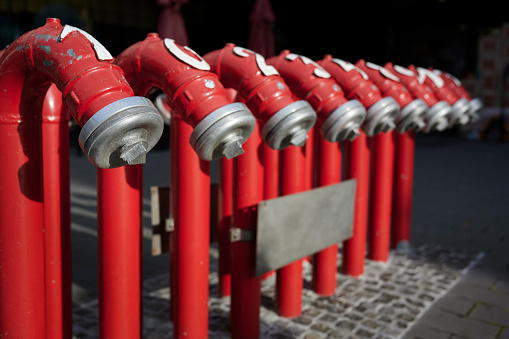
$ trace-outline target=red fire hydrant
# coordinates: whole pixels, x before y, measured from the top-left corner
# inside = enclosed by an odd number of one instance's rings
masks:
[[[131,46],[117,56],[114,62],[123,69],[125,76],[137,95],[148,96],[156,89],[162,90],[166,95],[165,102],[171,111],[171,174],[173,211],[175,226],[171,271],[172,313],[175,337],[184,336],[195,338],[207,336],[208,330],[208,314],[209,228],[210,184],[209,161],[225,157],[230,159],[243,153],[242,145],[251,134],[255,126],[255,119],[247,107],[241,103],[232,103],[227,99],[225,90],[217,75],[209,71],[211,66],[187,46],[180,46],[171,39],[160,39],[156,33],[149,33],[146,39]],[[133,332],[119,332],[114,332],[121,337]],[[123,179],[123,186],[129,187],[129,183]],[[131,166],[130,171],[142,171]],[[114,323],[105,319],[104,324]],[[121,205],[117,202],[111,201],[112,204]]]
[[[452,127],[456,125],[465,125],[469,120],[468,114],[470,107],[467,99],[459,97],[448,87],[444,85],[444,81],[430,69],[420,67],[416,67],[410,64],[409,69],[417,73],[418,81],[429,87],[434,93],[438,99],[446,101],[451,107],[451,112],[448,118],[448,127]]]
[[[277,56],[267,59],[267,63],[274,66],[284,79],[294,94],[300,99],[308,101],[317,114],[317,126],[320,126],[319,131],[320,135],[326,140],[330,142],[334,142],[343,141],[347,139],[352,140],[358,136],[360,127],[366,115],[366,111],[363,105],[357,99],[350,100],[346,99],[343,91],[338,84],[325,69],[310,59],[304,56],[292,53],[287,49]]]
[[[395,132],[381,133],[373,137],[371,148],[371,168],[370,191],[368,213],[368,258],[378,261],[388,261],[390,245],[390,233],[393,183],[394,162],[406,161],[410,159],[395,159],[395,147],[393,138],[398,138],[402,134],[411,133],[416,130],[422,129],[425,125],[423,119],[428,107],[422,99],[415,99],[395,74],[387,69],[373,63],[358,59],[356,66],[363,70],[381,91],[383,95],[392,97],[399,105],[401,109],[395,120],[396,125]]]
[[[226,87],[234,88],[260,123],[262,139],[271,149],[281,150],[291,145],[298,146],[304,145],[307,138],[307,132],[314,124],[316,120],[316,114],[306,101],[294,99],[289,88],[273,66],[267,65],[262,56],[247,49],[228,43],[222,49],[207,53],[203,58],[211,65],[211,71],[217,74],[222,84]]]
[[[225,87],[235,89],[239,100],[242,100],[256,117],[258,124],[253,135],[245,145],[247,152],[234,160],[234,188],[235,196],[233,209],[234,229],[235,234],[252,239],[252,235],[256,228],[256,206],[264,197],[263,189],[264,175],[263,166],[257,150],[261,150],[262,140],[272,149],[280,150],[295,146],[303,146],[307,138],[307,133],[316,122],[316,114],[306,101],[296,100],[284,80],[274,67],[267,64],[263,56],[247,49],[227,43],[224,48],[208,53],[204,57]],[[256,246],[254,241],[240,241],[231,242],[231,330],[232,338],[258,338],[260,328],[259,311],[261,299],[260,278],[255,276],[255,252]],[[261,138],[256,137],[258,132]]]
[[[415,131],[410,131],[406,133],[394,135],[395,153],[392,208],[391,237],[391,246],[401,251],[408,251],[410,244],[410,236],[413,178],[414,157],[415,149]],[[410,69],[397,65],[388,62],[384,67],[395,74],[410,92],[414,98],[422,99],[429,107],[424,117],[425,125],[421,132],[426,133],[445,130],[448,126],[452,108],[447,101],[438,99],[432,89],[419,79],[418,74]]]
[[[469,93],[463,85],[459,79],[447,72],[442,71],[434,68],[433,72],[440,76],[444,82],[444,85],[448,87],[460,98],[466,99],[469,103],[470,109],[468,113],[469,117],[469,121],[473,121],[477,119],[480,111],[483,106],[482,101],[478,98],[472,98]]]
[[[424,117],[425,126],[421,130],[423,133],[427,133],[435,131],[444,131],[448,126],[448,120],[450,113],[451,115],[452,108],[447,101],[439,99],[435,94],[431,88],[423,83],[422,79],[419,79],[417,73],[410,69],[398,65],[394,65],[389,62],[384,65],[384,67],[395,74],[412,95],[414,98],[418,98],[424,101],[429,108]]]
[[[134,96],[119,67],[111,64],[112,57],[102,45],[89,35],[71,26],[61,26],[59,19],[48,18],[44,26],[22,35],[7,48],[0,60],[0,146],[0,173],[0,253],[0,288],[2,301],[0,305],[0,327],[4,333],[21,338],[46,338],[46,327],[44,285],[44,251],[42,177],[41,110],[45,94],[51,83],[55,83],[62,94],[64,106],[82,128],[80,142],[87,157],[94,165],[105,168],[121,166],[131,161],[138,161],[158,141],[163,129],[163,122],[156,109],[147,99]]]
[[[344,90],[347,98],[359,100],[367,110],[367,115],[360,134],[354,141],[346,141],[345,146],[345,179],[356,178],[356,196],[354,214],[353,236],[343,243],[342,256],[342,269],[344,273],[354,276],[360,276],[363,272],[366,246],[368,206],[369,174],[370,155],[367,137],[372,137],[380,133],[387,133],[395,128],[394,120],[399,112],[400,108],[397,102],[391,97],[383,97],[379,89],[369,78],[367,74],[352,63],[327,55],[317,63],[331,74]]]
[[[366,111],[364,107],[359,101],[346,99],[343,90],[327,71],[315,62],[304,56],[295,54],[286,49],[277,56],[268,59],[267,63],[275,67],[293,92],[299,98],[308,101],[317,114],[317,122],[315,130],[319,131],[314,138],[315,166],[318,173],[315,177],[315,187],[339,183],[341,171],[336,167],[327,164],[335,161],[339,164],[341,153],[340,147],[334,143],[346,140],[354,140],[359,134],[359,129],[366,115]],[[313,290],[322,295],[332,295],[336,289],[337,256],[338,246],[334,245],[327,248],[313,256]],[[302,291],[294,288],[294,295],[282,292],[291,290],[290,286],[295,286],[297,281],[302,278],[301,268],[290,271],[295,273],[295,277],[281,277],[287,270],[278,270],[278,278],[288,281],[288,285],[278,284],[277,296],[287,296],[292,300],[299,298]],[[293,171],[305,167],[304,158],[296,156],[292,159],[301,160],[301,163],[282,163],[282,169],[285,177]],[[295,193],[305,190],[307,179],[303,177],[293,179],[296,190],[288,193]],[[297,302],[293,315],[300,313],[300,306]],[[302,152],[299,150],[288,149],[282,152]],[[279,306],[283,305],[289,301],[279,300]],[[292,264],[300,267],[300,262]]]

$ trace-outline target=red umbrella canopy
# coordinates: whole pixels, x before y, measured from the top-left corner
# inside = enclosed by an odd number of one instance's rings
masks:
[[[189,46],[189,41],[182,14],[180,10],[183,5],[189,2],[189,0],[157,0],[157,4],[164,6],[160,14],[158,24],[158,34],[162,39],[167,38],[174,39],[176,43],[182,46]]]
[[[275,16],[270,3],[270,0],[256,0],[252,11],[250,15],[251,28],[248,43],[248,48],[260,54],[266,58],[268,58],[274,55],[274,38],[272,29],[272,25],[275,21]]]

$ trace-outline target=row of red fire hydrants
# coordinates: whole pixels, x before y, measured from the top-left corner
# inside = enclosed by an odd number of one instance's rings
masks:
[[[50,17],[44,26],[23,35],[0,53],[0,314],[0,338],[72,338],[68,131],[70,115],[82,127],[78,141],[89,161],[98,168],[99,330],[100,338],[139,338],[141,334],[141,246],[142,168],[147,152],[157,143],[163,131],[163,112],[171,116],[171,210],[176,224],[171,246],[171,298],[170,317],[174,324],[173,337],[204,338],[208,336],[210,161],[220,159],[219,210],[220,296],[231,295],[231,335],[235,338],[257,338],[260,334],[260,277],[254,276],[255,246],[253,240],[229,242],[231,227],[247,232],[256,230],[256,206],[260,201],[337,183],[346,179],[356,179],[353,236],[342,244],[342,273],[359,277],[363,272],[366,248],[369,259],[386,261],[391,246],[408,246],[415,132],[430,133],[474,120],[482,103],[471,98],[459,81],[449,74],[429,68],[403,67],[389,63],[383,66],[360,60],[354,64],[328,55],[318,61],[286,51],[267,60],[253,51],[231,44],[202,57],[190,49],[152,33],[114,58],[102,44],[85,32]],[[276,270],[276,306],[280,316],[291,317],[301,314],[302,260]],[[338,244],[312,255],[314,292],[323,295],[335,293]],[[162,91],[157,109],[148,98]],[[341,178],[342,157],[345,174]]]

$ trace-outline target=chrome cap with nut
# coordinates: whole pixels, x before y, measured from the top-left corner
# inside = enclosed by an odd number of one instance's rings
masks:
[[[373,136],[381,132],[388,132],[392,130],[396,127],[394,120],[400,111],[400,107],[398,103],[391,97],[384,97],[371,106],[367,111],[366,119],[362,127],[363,131],[365,132],[368,137]]]
[[[262,138],[269,147],[276,150],[281,150],[291,145],[298,146],[303,146],[307,139],[307,132],[312,128],[316,121],[316,113],[308,103],[307,101],[299,100],[284,107],[277,112],[266,122],[261,131]]]
[[[470,107],[468,100],[465,98],[461,98],[455,102],[452,106],[452,110],[449,119],[449,127],[452,127],[456,125],[463,125],[467,124],[470,119],[469,115]]]
[[[229,159],[233,158],[244,153],[242,145],[248,138],[254,130],[256,121],[250,110],[242,103],[235,102],[224,106],[217,109],[205,117],[194,129],[190,137],[190,144],[201,159],[209,161],[225,157]]]
[[[126,165],[144,164],[146,160],[146,155],[155,145],[162,135],[164,123],[159,113],[150,100],[143,97],[135,96],[118,100],[106,106],[94,114],[83,126],[79,136],[79,143],[88,160],[97,167],[106,169],[120,167]]]
[[[441,131],[445,130],[448,126],[448,121],[452,108],[446,101],[443,100],[438,102],[429,108],[424,117],[425,125],[421,132],[428,133],[435,131]]]
[[[474,121],[478,118],[479,114],[479,111],[483,108],[483,104],[481,100],[478,98],[474,98],[469,102],[470,106],[469,114],[470,118],[470,121]]]
[[[363,105],[359,101],[354,99],[346,102],[331,113],[329,115],[322,124],[320,129],[320,133],[324,139],[330,142],[338,142],[346,140],[352,141],[360,134],[359,129],[366,116],[366,111]]]
[[[415,99],[403,108],[402,108],[395,121],[396,125],[396,132],[400,133],[404,133],[410,130],[421,130],[425,126],[424,119],[425,114],[429,108],[422,99]]]

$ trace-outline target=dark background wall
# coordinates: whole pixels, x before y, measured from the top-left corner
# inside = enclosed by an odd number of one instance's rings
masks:
[[[509,21],[509,15],[502,8],[503,1],[422,0],[406,1],[399,0],[370,2],[364,1],[329,1],[321,0],[307,1],[271,0],[275,16],[274,31],[276,52],[286,49],[319,60],[326,54],[353,62],[362,59],[382,64],[388,61],[403,65],[413,64],[438,68],[460,77],[476,72],[478,41],[479,35],[495,33],[502,23]],[[126,0],[0,0],[0,47],[9,44],[18,36],[43,24],[46,17],[52,16],[59,17],[63,24],[69,24],[88,30],[115,55],[133,43],[143,39],[147,33],[157,31],[157,22],[161,8],[156,1]],[[247,48],[250,24],[249,17],[255,0],[190,0],[181,8],[189,36],[190,46],[201,55],[222,47],[229,41]]]

